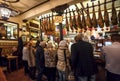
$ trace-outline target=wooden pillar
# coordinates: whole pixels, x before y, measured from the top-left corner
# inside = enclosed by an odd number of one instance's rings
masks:
[[[62,16],[64,12],[65,9],[69,7],[69,5],[67,4],[62,5],[58,6],[53,9],[52,8],[52,12],[54,12],[58,13],[58,16]],[[59,24],[60,36],[60,41],[63,40],[63,35],[62,28],[63,30],[62,26],[62,22],[60,23]]]
[[[62,29],[63,31],[62,23],[63,22],[59,23],[59,27],[60,35],[60,41],[63,40],[63,34]],[[58,16],[62,16],[63,12],[57,12],[58,14]]]
[[[62,24],[63,23],[59,23],[59,27],[60,33],[60,41],[63,40],[63,34],[62,29],[63,31]]]

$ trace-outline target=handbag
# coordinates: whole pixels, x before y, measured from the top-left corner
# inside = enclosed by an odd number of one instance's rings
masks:
[[[75,77],[73,72],[71,70],[68,75],[68,79],[67,77],[68,81],[75,81]]]

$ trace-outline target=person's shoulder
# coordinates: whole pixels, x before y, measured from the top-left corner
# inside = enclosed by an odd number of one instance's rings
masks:
[[[74,43],[73,42],[72,46],[78,45],[78,42]]]
[[[48,51],[48,49],[46,48],[44,48],[44,51]]]
[[[42,49],[42,47],[40,46],[38,46],[37,49]]]
[[[23,50],[27,50],[29,48],[25,47],[24,46]]]
[[[86,41],[83,41],[83,43],[90,45],[92,45],[92,44]]]
[[[112,46],[103,46],[102,49],[106,49]]]

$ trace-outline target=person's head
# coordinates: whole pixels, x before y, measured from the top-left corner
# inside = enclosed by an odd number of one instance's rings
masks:
[[[75,36],[74,39],[77,43],[79,41],[82,40],[83,36],[84,38],[83,34],[79,34]]]
[[[42,47],[45,48],[46,46],[46,41],[42,41],[38,44]]]
[[[25,46],[27,46],[29,42],[25,42],[24,45]]]
[[[14,46],[12,49],[13,52],[17,51],[17,47]]]
[[[47,48],[53,48],[53,46],[52,42],[48,42],[47,44]]]
[[[114,42],[120,42],[120,34],[112,34],[111,36],[111,40]]]
[[[67,40],[61,40],[59,44],[59,47],[66,48],[68,47],[68,45],[66,41]]]
[[[38,47],[40,43],[40,40],[37,40],[35,48],[36,47]]]

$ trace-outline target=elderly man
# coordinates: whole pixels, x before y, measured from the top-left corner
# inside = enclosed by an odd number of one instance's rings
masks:
[[[84,35],[80,34],[76,36],[75,39],[76,43],[72,44],[71,49],[71,66],[74,73],[76,77],[76,81],[95,81],[95,73],[97,73],[97,66],[94,59],[93,52],[93,48],[91,44],[85,41],[83,41],[83,39]]]

